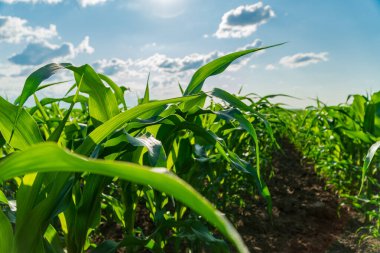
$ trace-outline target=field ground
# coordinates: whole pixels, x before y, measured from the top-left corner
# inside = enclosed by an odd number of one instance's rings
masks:
[[[338,214],[338,198],[331,190],[326,190],[325,184],[315,173],[311,164],[303,163],[300,155],[286,139],[282,143],[283,152],[277,152],[274,156],[274,176],[268,183],[273,199],[273,225],[262,205],[257,207],[257,201],[248,201],[255,204],[239,210],[237,222],[238,228],[248,246],[252,252],[264,252],[301,253],[305,252],[348,253],[375,253],[380,252],[380,240],[370,239],[358,246],[360,236],[355,232],[362,224],[362,220],[359,215],[350,210],[341,208]]]

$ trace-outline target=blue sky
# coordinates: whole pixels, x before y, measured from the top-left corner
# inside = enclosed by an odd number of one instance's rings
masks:
[[[380,0],[331,0],[327,1],[283,0],[264,1],[212,0],[6,0],[0,0],[0,95],[13,99],[18,95],[27,76],[38,67],[51,62],[70,62],[76,65],[89,63],[98,71],[111,76],[117,83],[130,87],[131,91],[127,96],[131,105],[143,92],[147,77],[150,72],[153,98],[165,98],[179,95],[178,82],[186,86],[196,68],[226,53],[245,48],[270,45],[285,42],[282,46],[242,59],[220,76],[209,78],[204,89],[209,90],[217,86],[236,93],[243,85],[243,93],[253,92],[263,95],[283,93],[298,97],[303,100],[281,99],[293,108],[308,105],[317,97],[330,104],[344,102],[348,94],[380,91]],[[62,96],[67,86],[61,85],[40,94],[40,96]],[[68,73],[61,73],[57,78],[69,80]]]

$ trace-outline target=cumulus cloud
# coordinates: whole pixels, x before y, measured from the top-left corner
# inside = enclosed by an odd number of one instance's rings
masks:
[[[171,57],[157,53],[147,58],[131,60],[133,59],[124,60],[116,58],[99,60],[93,64],[97,70],[107,75],[115,75],[121,72],[127,72],[133,70],[136,77],[136,73],[140,72],[178,73],[192,71],[197,69],[209,62],[226,54],[218,51],[212,51],[212,52],[203,54],[195,53],[187,55],[183,57]],[[237,70],[249,63],[250,57],[244,57],[236,60],[231,65],[228,70],[233,71]],[[260,47],[262,44],[262,40],[257,39],[250,43],[233,51],[243,50]]]
[[[179,57],[170,57],[166,55],[157,53],[147,58],[133,59],[121,59],[117,58],[109,59],[100,59],[91,65],[99,72],[112,77],[118,84],[126,84],[134,92],[142,94],[145,88],[145,84],[149,73],[151,74],[151,89],[160,89],[159,93],[164,92],[168,93],[167,96],[179,96],[178,83],[187,83],[196,69],[213,60],[224,55],[225,52],[213,51],[208,53],[195,53]],[[229,67],[226,71],[236,71],[247,64],[253,55],[236,60]],[[233,51],[259,47],[263,43],[259,39]]]
[[[14,43],[27,42],[38,42],[45,41],[52,38],[56,37],[58,34],[55,25],[51,24],[48,28],[40,27],[36,27],[28,26],[27,21],[18,17],[6,16],[0,16],[0,42]]]
[[[105,59],[99,60],[92,65],[99,71],[107,75],[116,75],[121,72],[124,72],[135,77],[141,77],[140,73],[147,73],[151,72],[162,73],[176,73],[185,72],[197,69],[208,62],[221,56],[222,56],[222,53],[216,51],[206,54],[192,54],[182,57],[175,58],[169,57],[163,54],[155,54],[147,58],[134,60],[130,59],[124,60],[116,58],[110,59],[109,60]]]
[[[296,68],[303,67],[307,66],[311,64],[316,64],[316,63],[328,61],[328,53],[326,52],[316,53],[311,52],[307,53],[300,53],[289,56],[286,56],[280,59],[279,63],[284,66],[290,68]]]
[[[62,0],[0,0],[0,4],[2,2],[8,4],[25,3],[37,4],[38,3],[52,4],[56,4],[62,2]]]
[[[265,5],[261,2],[250,5],[243,5],[229,11],[224,14],[218,29],[214,35],[215,37],[220,38],[237,38],[248,37],[256,31],[260,25],[267,23],[269,19],[275,17],[275,13],[269,5]]]
[[[32,43],[28,44],[26,48],[20,53],[14,55],[8,59],[11,63],[19,65],[39,65],[51,61],[61,59],[71,59],[81,53],[85,53],[89,54],[93,53],[94,49],[89,45],[89,37],[85,37],[85,39],[76,47],[71,43],[66,42],[61,45],[56,45],[45,42],[36,43]]]
[[[217,58],[223,54],[217,51],[215,51],[207,54],[198,54],[196,53],[185,56],[181,58],[172,58],[162,54],[156,54],[150,57],[145,59],[141,59],[136,62],[136,65],[144,68],[148,68],[157,71],[172,73],[185,71],[197,69],[208,62]]]
[[[237,51],[247,50],[250,49],[257,48],[261,47],[263,43],[262,42],[261,40],[257,39],[256,38],[253,42],[246,45],[237,49]]]
[[[119,73],[128,71],[128,67],[129,69],[133,65],[133,61],[130,59],[124,60],[116,58],[111,58],[113,59],[103,59],[99,60],[92,64],[94,68],[98,71],[103,73],[103,74],[111,76]]]
[[[90,45],[90,40],[89,36],[85,36],[85,37],[82,42],[78,45],[78,47],[74,49],[74,53],[77,54],[82,53],[91,54],[95,51],[93,47],[91,46]]]

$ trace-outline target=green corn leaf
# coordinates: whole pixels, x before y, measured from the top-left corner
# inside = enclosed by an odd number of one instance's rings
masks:
[[[59,81],[61,82],[56,82],[43,85],[37,86],[39,87],[35,90],[37,91],[42,90],[49,87],[60,84],[67,83],[70,81]],[[20,101],[21,97],[20,96],[16,98],[14,104],[18,104]]]
[[[144,104],[139,105],[117,115],[98,127],[88,136],[80,147],[75,151],[80,154],[89,155],[93,150],[96,145],[97,145],[109,136],[116,130],[121,128],[128,123],[128,121],[135,119],[148,111],[153,110],[157,108],[171,103],[175,103],[189,101],[193,99],[198,99],[199,95],[194,96],[182,97],[164,100],[159,101],[155,101]]]
[[[66,67],[74,72],[75,79],[77,84],[81,83],[80,84],[80,91],[89,94],[89,107],[90,115],[95,125],[99,125],[103,123],[118,114],[119,112],[117,100],[115,95],[110,88],[105,87],[100,77],[88,64],[79,67],[69,66]]]
[[[102,74],[98,74],[100,78],[108,84],[112,89],[113,90],[118,101],[119,104],[120,102],[123,106],[125,111],[127,108],[126,102],[124,97],[124,93],[123,89],[118,86],[113,80],[106,76]]]
[[[208,77],[222,73],[233,61],[245,55],[272,47],[278,46],[283,44],[278,44],[273,46],[258,48],[250,49],[242,51],[229,54],[214,60],[208,63],[197,70],[194,74],[189,84],[184,93],[184,96],[196,94],[202,90],[203,85],[205,81]]]
[[[144,94],[144,98],[142,100],[142,104],[148,103],[150,99],[150,95],[149,84],[150,75],[149,73],[146,85],[145,93]]]
[[[70,173],[61,172],[49,174],[39,173],[29,174],[25,176],[27,178],[34,175],[37,175],[35,180],[29,180],[31,185],[29,185],[23,180],[25,183],[19,190],[17,196],[17,223],[14,242],[15,253],[28,252],[41,252],[39,248],[43,243],[43,237],[51,219],[63,211],[66,206],[65,202],[70,193],[73,182]],[[39,191],[44,180],[46,185],[51,189],[47,194]],[[50,175],[50,180],[47,179]],[[49,156],[49,154],[44,155]]]
[[[70,96],[62,98],[44,98],[40,100],[41,105],[43,106],[57,102],[61,102],[62,101],[70,104],[74,102],[75,95],[71,95],[73,96]],[[78,95],[75,100],[77,102],[86,103],[88,102],[88,98],[84,96],[80,95]]]
[[[41,134],[37,125],[33,118],[23,109],[16,106],[8,102],[0,97],[0,131],[2,135],[6,141],[10,140],[10,145],[15,148],[21,150],[28,146],[32,144],[38,143],[43,141]]]
[[[44,66],[40,68],[34,72],[27,78],[20,96],[14,103],[20,105],[18,106],[23,106],[29,97],[35,93],[38,89],[41,83],[45,80],[49,78],[53,75],[58,71],[65,68],[71,64],[67,63],[55,64],[57,63],[52,63]]]
[[[80,80],[77,91],[73,98],[72,102],[68,110],[67,111],[65,116],[58,126],[50,136],[49,135],[48,141],[57,142],[58,142],[59,139],[61,135],[72,111],[78,99],[79,95],[79,91],[82,83],[83,77]]]
[[[8,205],[8,201],[4,193],[2,193],[4,192],[0,190],[0,203],[3,203]]]
[[[44,236],[47,242],[45,245],[45,248],[47,248],[47,252],[50,253],[63,253],[65,252],[63,249],[59,235],[55,228],[51,225],[49,225],[46,231]]]
[[[196,136],[201,138],[208,144],[214,145],[215,147],[225,160],[232,165],[237,170],[247,174],[252,178],[256,185],[256,187],[260,194],[266,199],[268,207],[268,211],[271,216],[272,210],[272,202],[270,193],[268,188],[262,180],[261,180],[259,171],[251,166],[251,165],[242,159],[232,151],[228,150],[224,142],[224,140],[215,135],[213,132],[205,130],[205,129],[193,123],[188,122],[184,121],[176,125],[178,130],[184,129],[188,129],[192,131]]]
[[[14,153],[14,154],[0,161],[0,180],[2,181],[26,174],[36,172],[54,172],[58,171],[77,172],[88,172],[102,175],[112,177],[118,176],[119,178],[143,185],[150,185],[158,190],[168,193],[184,203],[211,223],[237,247],[240,252],[249,252],[239,234],[223,215],[218,212],[207,200],[198,193],[188,184],[165,169],[161,168],[156,168],[152,169],[134,164],[123,162],[92,160],[76,155],[71,152],[61,149],[57,145],[50,143],[42,143],[31,147],[23,151]]]
[[[230,104],[230,105],[239,109],[246,112],[250,112],[257,116],[264,124],[267,131],[273,142],[279,147],[273,133],[272,127],[271,126],[267,119],[261,114],[260,113],[244,103],[239,99],[226,91],[218,88],[216,88],[211,92],[212,96],[213,96],[217,97],[225,101]]]
[[[380,145],[380,141],[377,142],[371,146],[365,158],[362,170],[361,184],[360,189],[358,194],[359,196],[364,186],[365,181],[368,170],[368,169],[375,154],[378,149],[379,149]]]
[[[136,137],[131,136],[127,133],[125,133],[128,141],[130,143],[134,146],[140,146],[144,147],[148,149],[149,159],[150,165],[153,166],[162,167],[166,167],[166,162],[167,158],[161,142],[155,138],[149,133]]]
[[[13,230],[11,224],[6,216],[2,211],[0,208],[0,252],[3,253],[8,253],[12,252],[13,242]]]

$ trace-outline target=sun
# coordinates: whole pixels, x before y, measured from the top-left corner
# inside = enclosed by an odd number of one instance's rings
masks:
[[[187,0],[148,0],[151,9],[156,16],[163,18],[172,18],[178,16],[184,12],[186,8],[186,4]]]

